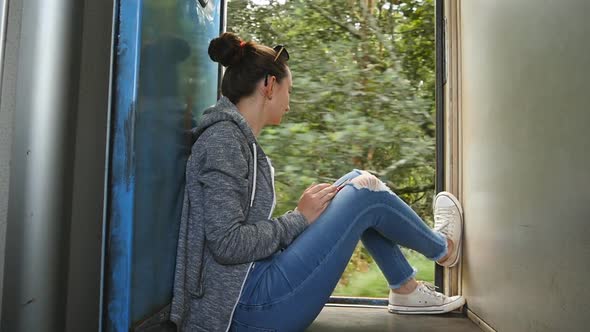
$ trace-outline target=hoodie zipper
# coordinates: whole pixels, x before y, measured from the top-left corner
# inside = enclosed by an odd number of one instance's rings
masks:
[[[247,270],[246,276],[244,278],[239,292],[238,297],[234,305],[231,313],[229,322],[225,332],[228,332],[231,326],[233,320],[233,316],[242,293],[247,279],[251,270],[254,266],[255,262],[251,262]],[[253,185],[251,199],[250,207],[252,208],[255,195],[256,188],[257,174],[257,151],[256,144],[252,143],[253,148],[254,162],[254,166]],[[274,192],[274,178],[273,180],[273,194]]]

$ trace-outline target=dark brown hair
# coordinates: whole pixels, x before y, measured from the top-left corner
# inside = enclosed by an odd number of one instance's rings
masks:
[[[271,48],[252,41],[245,42],[231,32],[226,32],[211,41],[209,45],[208,52],[211,59],[216,62],[227,68],[222,79],[221,93],[236,105],[242,97],[251,95],[254,91],[257,83],[267,75],[275,76],[278,82],[287,76],[287,66],[285,58],[278,56],[277,52]]]

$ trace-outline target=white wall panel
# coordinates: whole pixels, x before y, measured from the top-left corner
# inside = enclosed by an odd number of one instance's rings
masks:
[[[590,321],[590,287],[585,286],[590,270],[590,116],[590,19],[590,2],[585,0],[541,1],[535,0],[499,1],[461,0],[462,87],[463,197],[466,221],[462,287],[470,309],[498,331],[582,331]]]

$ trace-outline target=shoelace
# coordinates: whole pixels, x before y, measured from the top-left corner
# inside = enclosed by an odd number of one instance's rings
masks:
[[[436,291],[436,290],[438,287],[429,282],[421,281],[420,283],[424,286],[423,291],[428,294],[437,297],[443,298],[446,297],[442,294]]]
[[[450,230],[447,226],[450,224],[451,218],[454,212],[452,208],[447,208],[441,207],[436,210],[434,214],[435,224],[433,230],[441,233],[448,236],[452,236],[452,227]]]

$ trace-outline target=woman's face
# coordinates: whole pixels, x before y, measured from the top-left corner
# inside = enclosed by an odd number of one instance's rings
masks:
[[[267,121],[267,124],[272,125],[279,125],[281,121],[284,114],[289,111],[290,94],[292,90],[292,76],[290,71],[287,66],[287,76],[282,79],[280,83],[274,79],[273,82],[274,86],[273,87],[272,99],[268,102],[269,110]]]

